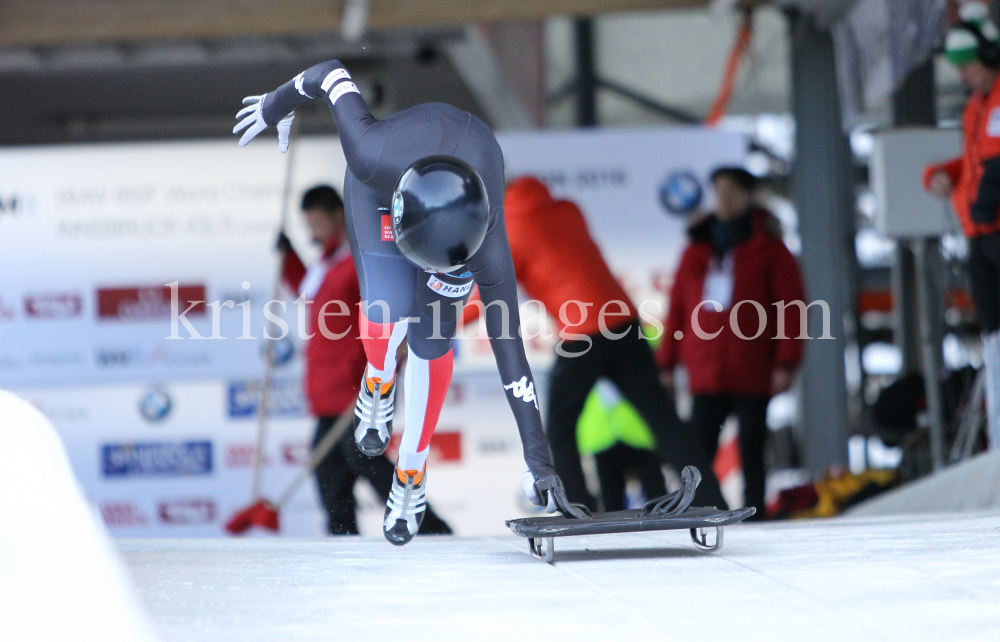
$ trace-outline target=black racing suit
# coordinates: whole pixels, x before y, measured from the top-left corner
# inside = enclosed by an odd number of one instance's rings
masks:
[[[433,288],[436,279],[456,286],[475,280],[484,304],[486,325],[498,367],[521,438],[525,462],[537,481],[554,474],[534,392],[534,384],[521,339],[515,275],[504,224],[504,164],[501,150],[490,128],[475,116],[443,103],[423,104],[398,112],[382,120],[374,118],[339,60],[318,64],[265,96],[261,110],[266,124],[273,126],[307,99],[324,96],[336,121],[348,167],[345,178],[345,211],[350,243],[357,270],[365,314],[372,323],[393,323],[409,317],[408,347],[423,359],[431,360],[446,354],[451,347],[459,311],[456,298],[444,297]],[[401,253],[393,239],[384,230],[397,180],[416,160],[433,155],[450,155],[464,160],[476,170],[486,187],[490,211],[488,232],[479,250],[468,260],[465,267],[450,274],[430,274],[412,264]]]

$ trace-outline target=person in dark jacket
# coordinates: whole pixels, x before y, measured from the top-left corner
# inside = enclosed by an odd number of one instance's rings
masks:
[[[739,442],[745,482],[745,505],[763,508],[765,493],[764,445],[767,432],[766,413],[770,396],[789,390],[804,347],[799,336],[804,294],[797,262],[782,241],[780,225],[770,212],[754,205],[756,178],[742,168],[721,167],[710,176],[717,198],[717,210],[689,228],[690,242],[681,259],[671,291],[664,338],[656,356],[664,385],[672,389],[674,368],[679,362],[686,367],[694,401],[691,422],[707,453],[714,459],[721,427],[728,416],[735,413],[739,420]]]
[[[307,269],[284,233],[279,233],[278,248],[283,255],[282,280],[288,289],[303,297],[308,303],[308,334],[312,335],[306,344],[305,362],[306,366],[305,389],[310,412],[319,419],[313,441],[314,448],[332,428],[342,413],[351,412],[359,390],[359,382],[367,362],[359,331],[358,317],[360,289],[349,245],[346,240],[343,202],[332,186],[320,185],[309,190],[303,195],[301,208],[314,242],[322,246],[322,257]],[[385,456],[367,457],[358,451],[351,432],[347,431],[315,471],[320,498],[327,514],[330,535],[358,534],[354,485],[359,478],[366,479],[384,500],[389,497],[394,466]],[[429,508],[420,530],[420,534],[449,534],[451,529]]]

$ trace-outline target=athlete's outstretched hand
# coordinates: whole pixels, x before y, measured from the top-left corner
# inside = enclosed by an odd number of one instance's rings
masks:
[[[243,118],[233,129],[234,134],[246,129],[239,142],[239,146],[244,146],[251,140],[268,127],[262,112],[262,108],[267,94],[259,96],[250,96],[243,99],[244,108],[237,114],[236,119]],[[294,117],[294,110],[276,124],[278,135],[279,150],[282,154],[287,151],[289,143],[289,134]]]

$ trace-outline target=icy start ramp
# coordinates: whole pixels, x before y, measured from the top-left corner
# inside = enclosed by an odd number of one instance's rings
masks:
[[[720,554],[704,554],[688,546],[685,532],[656,532],[571,538],[552,565],[533,561],[520,538],[418,538],[403,548],[392,547],[381,539],[347,537],[312,541],[276,539],[214,540],[125,540],[118,542],[134,583],[164,641],[246,642],[316,640],[640,640],[907,640],[1000,640],[1000,515],[928,518],[901,517],[735,526]]]

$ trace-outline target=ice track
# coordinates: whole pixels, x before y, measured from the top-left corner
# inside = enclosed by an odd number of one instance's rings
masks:
[[[1000,515],[987,516],[866,518],[731,527],[722,552],[708,555],[691,547],[686,530],[559,539],[553,566],[529,557],[525,540],[512,536],[481,538],[419,538],[399,549],[378,538],[199,540],[120,540],[118,544],[141,599],[164,641],[287,642],[301,640],[699,640],[1000,640]]]

